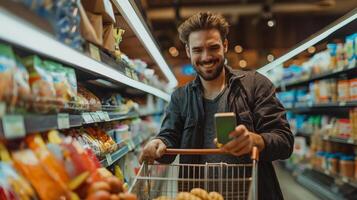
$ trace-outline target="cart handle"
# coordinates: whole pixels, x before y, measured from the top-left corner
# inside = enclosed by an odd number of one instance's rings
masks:
[[[165,151],[164,155],[203,155],[222,154],[228,154],[227,152],[221,151],[223,150],[216,148],[218,149],[173,149],[169,148]],[[252,160],[254,160],[258,161],[259,157],[259,152],[257,147],[255,145],[252,150],[251,157]]]

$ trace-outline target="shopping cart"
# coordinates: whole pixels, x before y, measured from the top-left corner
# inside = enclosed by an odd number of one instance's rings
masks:
[[[204,189],[208,192],[217,192],[221,194],[225,200],[245,200],[247,199],[258,200],[258,173],[257,169],[258,157],[258,151],[256,147],[254,147],[252,153],[250,162],[245,164],[208,163],[204,164],[151,164],[143,163],[128,192],[131,192],[137,194],[139,200],[149,200],[153,199],[166,200],[170,199],[174,200],[176,196],[179,192],[190,192],[191,189],[196,188],[200,188]],[[167,149],[165,155],[187,155],[220,154],[225,154],[219,149]]]

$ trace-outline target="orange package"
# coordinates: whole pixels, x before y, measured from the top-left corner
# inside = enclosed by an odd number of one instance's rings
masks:
[[[30,182],[35,189],[41,200],[69,199],[69,196],[66,190],[59,186],[56,180],[51,176],[48,173],[41,164],[34,153],[30,150],[23,150],[12,153],[12,156],[14,163],[15,168]]]

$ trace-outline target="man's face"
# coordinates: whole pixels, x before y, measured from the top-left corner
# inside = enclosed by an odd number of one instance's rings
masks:
[[[200,76],[202,78],[207,81],[213,80],[217,78],[221,73],[223,69],[224,65],[224,59],[225,61],[224,53],[227,52],[228,43],[226,39],[223,43],[220,34],[218,30],[214,29],[210,29],[208,30],[203,30],[192,32],[189,36],[189,43],[186,47],[186,52],[188,56],[191,60],[191,62],[197,72]]]

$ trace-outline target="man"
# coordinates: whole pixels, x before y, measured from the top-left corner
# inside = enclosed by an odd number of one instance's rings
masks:
[[[187,163],[192,164],[212,162],[240,163],[252,150],[253,146],[259,147],[260,157],[258,168],[258,193],[259,199],[283,199],[279,184],[271,161],[279,159],[287,159],[292,153],[294,139],[285,116],[285,110],[275,95],[275,89],[271,82],[264,76],[254,71],[248,71],[234,70],[225,65],[225,54],[228,48],[227,36],[228,32],[228,24],[222,16],[205,12],[194,15],[185,21],[178,29],[180,38],[186,46],[186,52],[197,73],[196,79],[183,87],[176,89],[173,93],[162,123],[162,127],[157,137],[148,143],[144,148],[140,160],[158,161],[168,163],[173,162],[175,156],[162,156],[167,148],[182,148],[186,149],[215,148],[214,114],[220,112],[235,112],[238,126],[229,134],[233,139],[221,148],[230,155],[206,155],[202,156],[194,155],[180,156],[180,163]]]

